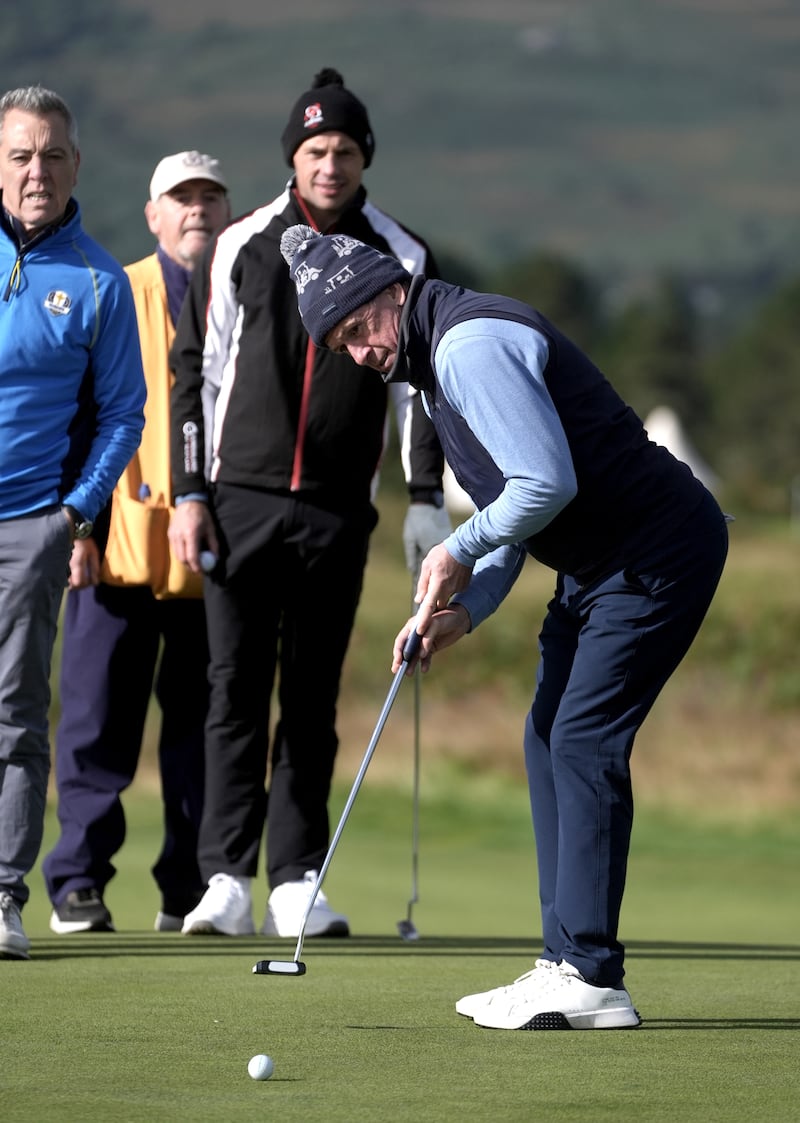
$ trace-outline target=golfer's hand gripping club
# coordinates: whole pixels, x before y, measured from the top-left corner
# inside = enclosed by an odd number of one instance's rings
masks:
[[[407,669],[415,659],[419,652],[422,641],[422,637],[414,628],[410,633],[403,646],[402,657],[403,670]]]

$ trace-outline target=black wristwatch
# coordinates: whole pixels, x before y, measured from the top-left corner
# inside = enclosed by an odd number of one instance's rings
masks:
[[[77,539],[87,539],[92,533],[94,525],[91,521],[84,519],[83,515],[75,508],[70,505],[65,505],[64,508],[72,520],[74,537]]]

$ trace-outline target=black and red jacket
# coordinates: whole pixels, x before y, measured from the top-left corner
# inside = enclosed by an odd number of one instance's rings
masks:
[[[337,511],[358,510],[369,503],[386,436],[388,392],[382,378],[344,356],[314,347],[301,323],[294,286],[278,245],[285,228],[310,219],[291,183],[278,198],[229,224],[208,249],[203,264],[196,267],[178,324],[170,359],[175,378],[171,408],[173,496],[207,492],[209,483],[220,482],[301,495],[309,501]],[[410,273],[435,275],[435,267],[426,244],[368,201],[363,187],[335,228],[399,259]],[[415,397],[413,410],[402,410],[412,427],[404,442],[412,453],[404,465],[411,496],[424,502],[441,488],[442,454],[431,425]]]

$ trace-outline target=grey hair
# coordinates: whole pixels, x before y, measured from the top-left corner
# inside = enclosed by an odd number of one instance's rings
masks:
[[[4,122],[7,112],[15,109],[41,115],[56,113],[62,117],[67,127],[68,140],[73,152],[78,153],[78,130],[77,121],[65,101],[57,93],[40,86],[29,86],[7,91],[0,99],[0,140],[2,140]]]

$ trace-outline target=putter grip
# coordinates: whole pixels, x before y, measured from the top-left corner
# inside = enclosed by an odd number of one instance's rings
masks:
[[[415,630],[410,633],[403,648],[403,658],[404,662],[409,662],[415,657],[419,650],[422,639],[421,635]]]

